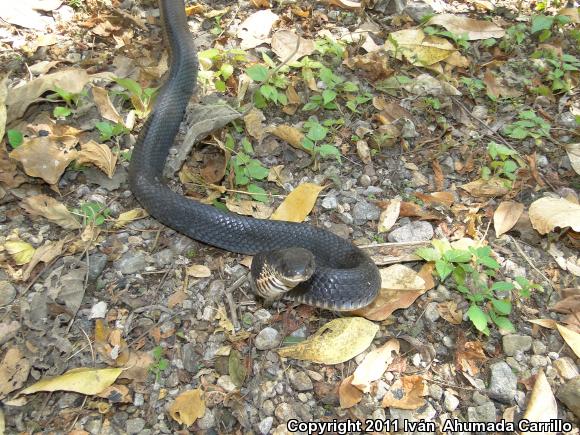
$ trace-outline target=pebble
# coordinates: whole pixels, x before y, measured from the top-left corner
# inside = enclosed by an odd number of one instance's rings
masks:
[[[298,419],[298,414],[295,408],[290,404],[286,402],[281,402],[276,408],[274,412],[278,420],[282,422],[286,422],[291,419]]]
[[[322,207],[325,209],[329,210],[333,210],[337,208],[338,206],[338,202],[336,197],[334,196],[328,196],[324,197],[321,203]]]
[[[306,373],[302,371],[296,372],[291,372],[289,376],[290,382],[294,388],[298,391],[308,391],[313,389],[313,385],[312,381]]]
[[[440,284],[435,288],[429,291],[428,294],[431,299],[437,302],[445,302],[451,299],[451,292],[445,286]]]
[[[93,418],[84,423],[83,428],[86,431],[90,433],[90,434],[97,435],[101,433],[102,425],[102,420],[99,418]]]
[[[259,432],[263,435],[267,435],[270,431],[272,427],[274,419],[274,418],[270,416],[263,419],[259,422],[258,427]]]
[[[447,411],[452,412],[458,407],[459,403],[459,399],[455,396],[447,391],[445,391],[444,396],[444,406]]]
[[[91,255],[89,259],[88,276],[88,281],[94,281],[100,276],[104,269],[106,265],[107,261],[107,255],[100,253],[96,253]]]
[[[415,221],[394,230],[388,236],[388,240],[391,242],[404,242],[427,241],[433,237],[434,233],[432,225],[425,221]]]
[[[237,386],[234,383],[229,375],[223,375],[219,377],[216,384],[228,392],[232,392],[237,390]]]
[[[439,401],[443,395],[443,388],[436,384],[432,384],[429,388],[429,393],[431,397],[437,401]]]
[[[136,273],[143,270],[147,264],[145,256],[142,252],[127,252],[120,259],[115,262],[115,267],[123,274],[127,275]]]
[[[275,329],[271,327],[266,327],[259,332],[255,339],[255,345],[257,349],[262,350],[267,350],[272,349],[278,346],[281,340],[281,336],[279,332]]]
[[[547,347],[542,341],[538,340],[534,340],[532,344],[532,350],[535,355],[542,355],[546,353],[547,349]]]
[[[432,322],[436,322],[440,317],[439,310],[438,312],[437,306],[437,302],[431,302],[426,306],[425,310],[425,314],[424,314],[427,319]]]
[[[361,186],[367,188],[365,187],[369,187],[371,183],[371,179],[369,175],[365,174],[364,174],[362,175],[361,175],[358,181]]]
[[[574,413],[577,418],[580,418],[580,376],[578,376],[573,379],[565,384],[559,389],[557,394],[557,398],[561,401]]]
[[[489,401],[489,399],[485,395],[478,391],[475,391],[472,396],[472,399],[477,405],[481,405]]]
[[[380,215],[380,210],[377,206],[366,201],[363,200],[356,203],[353,208],[352,213],[352,217],[356,225],[361,225],[369,221],[378,220]],[[342,221],[347,224],[349,223],[347,222]]]
[[[272,400],[268,399],[262,402],[261,408],[262,412],[266,415],[273,415],[275,408],[275,406]]]
[[[532,346],[532,337],[528,336],[519,335],[513,334],[503,336],[503,349],[506,355],[511,356],[515,356],[519,352],[525,352],[529,350]]]
[[[512,403],[517,390],[517,377],[513,372],[510,366],[505,361],[500,361],[490,366],[491,375],[490,380],[490,384],[488,392],[491,398],[508,404]]]
[[[496,408],[492,402],[487,402],[483,404],[476,407],[469,407],[467,411],[468,421],[473,422],[496,422]]]
[[[565,128],[574,129],[577,127],[576,119],[575,115],[570,112],[564,112],[558,116],[557,121],[559,125]]]
[[[545,367],[549,364],[549,360],[546,356],[540,355],[532,355],[530,358],[530,363],[532,367],[537,368],[541,367]]]
[[[137,407],[139,407],[143,406],[144,402],[144,395],[141,393],[135,393],[133,400],[133,405]]]
[[[5,306],[11,304],[14,300],[16,296],[16,289],[10,282],[6,281],[0,281],[0,306]]]
[[[203,416],[197,420],[196,421],[199,428],[199,429],[203,430],[207,430],[214,427],[215,425],[215,417],[212,410],[206,408],[206,410]]]
[[[575,378],[579,375],[578,369],[576,365],[572,359],[568,357],[562,357],[562,358],[555,360],[553,364],[556,369],[558,373],[563,379],[568,380]]]
[[[131,418],[126,421],[126,432],[129,434],[137,434],[142,432],[145,426],[145,420],[141,418]]]
[[[154,260],[156,265],[160,267],[170,264],[174,261],[174,255],[173,251],[169,248],[166,248],[154,254],[153,257]]]

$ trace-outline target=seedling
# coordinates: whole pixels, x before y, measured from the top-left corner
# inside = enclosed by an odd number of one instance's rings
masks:
[[[304,123],[304,127],[306,135],[302,141],[302,147],[312,153],[315,159],[319,156],[322,157],[335,157],[339,163],[341,160],[341,155],[339,150],[333,145],[329,143],[318,144],[328,136],[329,129],[321,124],[315,118],[311,118],[306,122]]]
[[[504,145],[493,142],[488,143],[488,152],[493,161],[489,165],[482,168],[481,177],[486,180],[491,178],[493,176],[507,179],[507,187],[511,187],[512,181],[516,180],[516,172],[520,167],[515,159],[519,160],[518,155],[516,151]]]
[[[85,91],[78,93],[72,93],[65,90],[55,85],[54,94],[50,94],[47,98],[53,101],[61,101],[65,103],[65,106],[58,106],[53,109],[53,116],[56,118],[65,118],[72,114],[74,109],[77,107],[81,97],[85,96],[87,95]]]
[[[152,350],[152,354],[154,362],[150,365],[149,369],[155,376],[155,382],[158,382],[162,373],[169,367],[169,360],[163,357],[163,349],[161,346],[157,346]]]
[[[202,69],[199,73],[200,80],[212,83],[216,90],[223,93],[227,90],[226,86],[226,82],[233,74],[235,66],[241,62],[246,61],[247,55],[245,51],[239,49],[221,50],[223,49],[212,48],[199,53],[198,56]]]
[[[83,220],[82,224],[85,226],[92,224],[93,225],[98,226],[102,225],[110,214],[111,210],[104,205],[98,202],[90,202],[82,204],[78,209],[74,209],[74,213],[81,216]]]
[[[504,127],[504,133],[510,138],[522,140],[528,137],[532,137],[537,141],[542,137],[550,137],[550,131],[551,127],[549,123],[542,118],[536,115],[534,111],[530,110],[525,110],[527,111],[520,112],[518,116],[519,120]]]
[[[551,16],[542,15],[532,16],[531,34],[537,35],[539,42],[544,42],[552,36],[552,28],[562,26],[571,22],[570,17],[561,15]]]
[[[246,188],[248,192],[252,194],[253,199],[262,202],[267,202],[268,198],[265,190],[251,181],[260,181],[266,179],[269,173],[269,169],[263,166],[260,161],[251,157],[254,151],[252,146],[247,138],[243,138],[241,142],[242,150],[232,157],[228,163],[229,169],[234,175],[234,183],[238,186],[242,186]],[[233,138],[229,135],[226,141],[226,148],[233,150]]]
[[[135,80],[128,78],[116,78],[115,82],[126,90],[122,92],[115,92],[116,94],[121,96],[132,103],[136,115],[140,118],[146,118],[152,109],[156,94],[158,88],[147,88],[143,89]]]
[[[331,110],[335,110],[338,108],[336,101],[339,93],[353,93],[358,92],[359,89],[357,84],[346,80],[338,75],[334,74],[332,70],[326,67],[321,67],[319,71],[319,79],[324,83],[325,87],[321,94],[313,95],[308,102],[303,106],[302,110],[307,111],[312,111],[322,109]],[[351,110],[356,111],[356,105],[363,103],[361,99],[360,102],[351,103]],[[364,100],[369,94],[363,94],[362,98]]]
[[[288,67],[284,66],[278,69],[270,57],[263,53],[264,62],[268,65],[257,64],[247,68],[245,72],[252,80],[261,84],[258,89],[254,94],[254,103],[258,109],[266,106],[268,102],[272,102],[277,105],[279,104],[284,105],[288,103],[286,95],[282,90],[286,89],[288,82],[287,78],[280,72],[288,72]]]
[[[118,123],[114,124],[110,122],[106,121],[96,122],[95,127],[100,131],[100,140],[103,142],[108,141],[119,136],[123,135],[128,133],[130,131],[122,124]]]
[[[499,44],[499,48],[508,53],[514,50],[518,46],[522,45],[528,36],[526,24],[522,23],[509,27],[506,31],[506,33]]]
[[[423,29],[426,34],[429,35],[439,36],[451,39],[457,46],[464,50],[469,49],[470,45],[467,38],[467,34],[459,35],[452,32],[445,30],[441,30],[432,26],[428,26]]]
[[[486,89],[486,85],[482,80],[465,77],[461,77],[460,81],[467,89],[468,92],[474,100],[478,96],[482,94],[482,91]]]

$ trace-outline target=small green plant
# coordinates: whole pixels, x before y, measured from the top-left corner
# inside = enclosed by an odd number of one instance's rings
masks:
[[[234,174],[234,183],[238,186],[244,186],[254,199],[261,202],[267,202],[268,198],[266,191],[251,181],[260,181],[266,179],[269,173],[269,169],[263,166],[260,161],[251,157],[254,153],[253,148],[248,139],[244,137],[241,142],[242,150],[232,157],[228,164],[229,168]],[[233,151],[233,139],[229,135],[226,141],[226,147]]]
[[[319,79],[325,84],[325,89],[319,94],[313,95],[307,103],[302,108],[303,111],[313,111],[321,109],[330,110],[335,110],[339,108],[336,102],[339,93],[353,93],[358,92],[359,88],[357,84],[347,81],[343,78],[333,73],[332,69],[322,66],[319,71]],[[350,110],[355,111],[358,105],[370,100],[373,97],[366,93],[360,96],[361,98],[358,102],[353,100],[347,101],[347,106]]]
[[[128,78],[115,78],[115,82],[126,90],[124,91],[114,93],[121,96],[132,103],[135,113],[138,117],[143,119],[147,117],[153,106],[158,88],[147,88],[143,89],[139,83],[132,79]]]
[[[537,15],[532,17],[531,24],[531,32],[533,35],[537,35],[539,42],[544,42],[549,39],[552,35],[552,31],[553,27],[560,27],[571,22],[570,17],[561,15],[552,16],[542,15]]]
[[[111,210],[104,205],[98,202],[89,202],[83,204],[78,208],[74,210],[75,214],[80,215],[84,221],[82,223],[84,227],[91,224],[98,226],[102,225],[110,214]]]
[[[434,262],[436,272],[441,281],[446,283],[461,293],[469,301],[470,306],[467,312],[468,317],[477,330],[489,336],[489,325],[495,325],[503,331],[515,332],[515,328],[509,319],[512,308],[509,292],[517,290],[517,295],[522,298],[528,298],[532,289],[543,289],[539,285],[532,283],[522,277],[515,278],[515,284],[504,280],[495,280],[501,266],[492,256],[492,249],[488,246],[476,247],[470,247],[466,250],[452,248],[446,240],[433,240],[433,248],[422,248],[416,251],[417,255],[426,260]]]
[[[55,93],[48,96],[48,99],[54,101],[61,101],[65,103],[65,106],[58,106],[53,109],[53,116],[56,118],[65,118],[72,114],[74,109],[77,107],[79,102],[81,98],[87,95],[85,91],[78,93],[72,93],[65,90],[55,85]]]
[[[434,97],[426,97],[423,99],[425,106],[431,107],[434,110],[438,110],[442,108],[441,102],[438,98]]]
[[[452,32],[446,30],[442,30],[432,26],[428,26],[424,28],[424,32],[428,35],[431,35],[445,37],[451,39],[460,49],[465,50],[469,49],[470,44],[467,38],[467,34],[459,35]]]
[[[308,121],[304,123],[305,136],[302,141],[302,147],[312,153],[315,159],[319,156],[322,157],[335,157],[340,163],[341,159],[341,155],[339,150],[333,145],[329,143],[318,144],[321,142],[328,136],[329,129],[320,123],[315,119],[311,117]]]
[[[255,104],[257,108],[264,108],[270,102],[277,104],[286,105],[288,102],[286,95],[283,91],[288,85],[288,79],[283,73],[288,71],[288,67],[284,66],[277,68],[271,58],[263,53],[263,58],[266,65],[260,64],[256,64],[246,69],[246,74],[255,82],[260,83],[259,87],[253,96]]]
[[[6,134],[8,142],[13,149],[17,148],[19,146],[23,143],[24,138],[22,133],[18,130],[12,129],[7,129]]]
[[[491,178],[492,176],[502,178],[509,180],[507,187],[511,187],[512,181],[516,180],[516,171],[520,168],[516,160],[514,160],[518,155],[516,151],[502,144],[499,144],[495,142],[490,142],[488,145],[488,153],[492,159],[492,162],[488,166],[484,166],[481,171],[481,177],[486,180]]]
[[[158,382],[162,373],[169,367],[169,360],[163,357],[163,348],[160,346],[156,346],[152,351],[153,363],[149,367],[149,371],[155,375],[155,381]]]
[[[200,80],[212,83],[217,91],[222,92],[226,92],[226,81],[233,75],[234,69],[239,63],[246,61],[247,55],[245,51],[238,49],[223,50],[223,49],[213,48],[200,52],[198,56],[202,68],[199,73]]]
[[[466,77],[461,77],[460,81],[466,88],[471,97],[474,99],[483,94],[482,93],[486,88],[485,84],[482,80]]]
[[[335,41],[328,37],[321,39],[317,39],[315,42],[315,50],[323,56],[328,56],[332,58],[337,62],[340,63],[344,57],[345,49],[345,43],[341,41]]]
[[[520,23],[515,25],[508,28],[505,34],[499,44],[499,48],[504,51],[508,53],[512,51],[517,47],[523,44],[527,37],[528,36],[526,24]]]
[[[572,55],[568,54],[557,55],[554,51],[548,50],[539,50],[535,52],[530,56],[534,59],[542,58],[549,67],[546,77],[551,83],[551,90],[558,92],[568,92],[572,87],[572,81],[569,76],[570,72],[580,70],[580,59]],[[545,70],[540,72],[545,74]]]
[[[125,126],[120,123],[113,124],[113,123],[106,121],[100,121],[95,124],[95,126],[100,133],[100,141],[105,142],[117,137],[128,133],[129,131]]]
[[[360,113],[361,112],[357,109],[359,105],[366,103],[371,100],[372,100],[373,96],[369,93],[367,92],[362,94],[354,96],[354,97],[349,99],[346,103],[346,107],[350,109],[351,111],[356,113]]]
[[[521,140],[531,137],[538,140],[542,137],[550,137],[550,131],[551,127],[549,123],[531,110],[526,110],[518,114],[519,120],[504,127],[504,133],[511,138]]]

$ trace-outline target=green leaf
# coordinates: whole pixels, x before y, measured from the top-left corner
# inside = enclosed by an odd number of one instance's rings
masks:
[[[437,260],[435,263],[436,270],[441,280],[443,281],[451,274],[453,270],[453,266],[446,261],[444,260]]]
[[[12,148],[16,148],[19,146],[23,143],[23,135],[19,130],[11,129],[6,130],[6,134],[8,142]]]
[[[268,202],[268,198],[267,193],[264,189],[254,184],[250,184],[247,188],[248,192],[252,194],[252,198],[257,201],[264,202]]]
[[[479,263],[489,268],[496,270],[500,268],[500,266],[498,262],[494,259],[490,257],[482,257],[478,259]]]
[[[248,154],[253,154],[254,152],[253,146],[252,145],[250,141],[245,137],[244,137],[241,142],[244,152]]]
[[[507,317],[499,316],[495,316],[492,320],[501,330],[507,332],[512,332],[510,333],[516,332],[516,330],[514,326],[511,322]]]
[[[268,68],[263,65],[257,64],[246,69],[246,74],[253,80],[258,82],[262,82],[266,80],[268,76],[269,72]]]
[[[316,150],[320,155],[320,156],[325,157],[329,156],[336,157],[340,162],[341,155],[339,150],[334,145],[328,144],[324,144],[322,145],[317,147]]]
[[[468,311],[467,310],[467,315],[470,320],[476,328],[478,330],[486,335],[489,335],[489,330],[487,326],[487,317],[485,313],[484,313],[482,309],[475,305],[471,305]]]
[[[306,150],[313,151],[314,149],[314,144],[311,140],[306,137],[304,137],[302,141],[302,145]]]
[[[239,351],[232,349],[229,356],[228,361],[228,372],[231,379],[234,384],[239,388],[243,385],[245,378],[246,380],[247,372],[245,366],[244,366],[242,357]]]
[[[508,132],[508,136],[514,139],[525,139],[529,134],[528,130],[524,128],[520,127],[515,127]]]
[[[219,72],[220,76],[221,75],[224,80],[226,80],[233,74],[234,68],[231,64],[224,64],[220,67]]]
[[[235,177],[234,181],[236,185],[241,186],[247,185],[250,181],[249,177],[246,175],[246,171],[245,168],[241,167],[236,167],[234,171],[235,173]]]
[[[269,173],[269,169],[263,167],[261,163],[257,160],[251,160],[247,167],[246,166],[248,176],[253,179],[260,180],[265,179]]]
[[[543,30],[548,30],[552,27],[554,20],[553,16],[538,15],[532,17],[532,25],[531,32],[536,33]]]
[[[140,98],[142,95],[142,91],[143,93],[141,86],[135,80],[128,78],[116,78],[115,81],[117,83],[121,86],[128,90],[131,94],[136,96]]]
[[[358,91],[358,85],[350,81],[348,81],[343,84],[342,89],[345,92],[353,93]]]
[[[303,106],[302,110],[305,111],[310,111],[318,109],[321,106],[317,103],[312,101],[310,101]]]
[[[322,92],[323,104],[327,104],[335,100],[337,96],[337,94],[335,91],[328,89],[326,89]]]
[[[441,256],[440,252],[433,248],[429,248],[423,247],[425,248],[420,248],[415,251],[415,254],[427,261],[434,261],[438,260],[442,257]]]
[[[214,84],[216,91],[221,92],[225,92],[227,89],[225,82],[224,82],[221,80],[215,80]]]
[[[515,287],[512,283],[505,281],[498,281],[493,284],[491,288],[492,291],[498,291],[502,292],[509,291],[513,290]]]
[[[53,112],[53,116],[57,118],[63,118],[69,116],[72,112],[70,108],[63,106],[58,106],[54,108]]]
[[[277,95],[278,93],[275,87],[270,85],[262,85],[260,88],[260,93],[267,99],[271,100],[275,102],[277,101]]]
[[[443,256],[448,262],[455,263],[465,263],[471,261],[472,255],[469,251],[454,249],[452,249],[445,252]]]
[[[214,60],[219,57],[221,51],[215,48],[211,48],[200,52],[198,53],[198,57],[201,59],[207,59]]]
[[[313,141],[318,141],[323,140],[326,136],[328,132],[328,129],[324,127],[320,124],[316,123],[310,127],[308,131],[306,136]]]
[[[505,315],[509,315],[511,312],[511,304],[509,301],[505,300],[501,300],[493,299],[492,301],[492,305],[495,310],[498,314]]]

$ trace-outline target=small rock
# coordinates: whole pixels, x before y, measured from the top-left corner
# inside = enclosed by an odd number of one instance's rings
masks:
[[[137,407],[139,407],[143,406],[144,402],[144,395],[141,393],[135,393],[133,400],[133,405]]]
[[[556,369],[558,373],[563,379],[568,380],[575,378],[579,375],[578,369],[576,365],[572,359],[568,357],[562,357],[562,358],[555,360],[553,364]]]
[[[128,434],[136,434],[141,433],[144,428],[146,423],[144,419],[140,418],[131,418],[126,421],[126,430]]]
[[[369,175],[365,174],[364,174],[360,176],[358,181],[361,186],[367,188],[365,187],[369,187],[371,183],[371,179]]]
[[[91,419],[84,423],[83,427],[85,431],[86,431],[93,435],[97,435],[101,434],[102,424],[102,420],[99,418],[91,418]]]
[[[20,322],[15,320],[9,323],[7,322],[0,322],[0,346],[7,342],[16,336],[21,327]]]
[[[530,358],[530,363],[532,367],[537,368],[541,367],[545,367],[549,364],[549,360],[546,356],[540,355],[532,355]]]
[[[503,348],[506,355],[511,356],[515,356],[519,352],[526,352],[531,348],[532,344],[532,337],[528,336],[519,335],[513,334],[503,336]]]
[[[431,299],[437,302],[445,302],[451,299],[451,293],[445,286],[440,284],[435,288],[429,291],[428,294]]]
[[[515,394],[517,390],[517,377],[513,372],[510,366],[505,361],[501,361],[490,366],[491,375],[490,379],[489,396],[493,399],[509,404],[513,402]]]
[[[255,339],[255,345],[257,349],[262,350],[267,350],[272,349],[278,346],[281,340],[280,333],[275,329],[271,327],[266,327],[259,332]]]
[[[289,378],[291,383],[293,387],[298,391],[308,391],[313,389],[313,385],[312,381],[305,372],[299,371],[297,372],[291,372]]]
[[[542,341],[538,340],[534,340],[532,344],[532,349],[534,354],[538,355],[542,355],[546,353],[547,349],[547,347]]]
[[[578,418],[580,418],[580,376],[578,376],[573,379],[567,383],[562,386],[559,390],[557,394],[557,398],[563,402],[575,415]]]
[[[215,417],[212,410],[206,408],[205,414],[195,422],[198,424],[199,429],[203,430],[207,430],[213,428],[215,425]]]
[[[286,422],[291,419],[298,419],[298,414],[295,408],[290,404],[286,402],[281,402],[276,408],[274,413],[278,420],[282,422]]]
[[[129,251],[123,255],[120,259],[115,262],[115,267],[123,274],[127,275],[136,273],[144,270],[147,264],[145,256],[141,251],[136,253]]]
[[[155,263],[158,267],[162,267],[167,265],[173,263],[174,259],[174,255],[173,251],[169,248],[166,248],[154,254],[153,257]]]
[[[352,216],[356,225],[361,225],[369,221],[378,220],[380,215],[380,210],[377,206],[366,201],[363,200],[356,203],[353,208],[352,212]]]
[[[433,9],[429,4],[422,2],[412,2],[405,7],[404,12],[408,14],[416,23],[419,23],[424,16],[429,15],[433,15],[434,13]]]
[[[261,420],[258,425],[259,432],[263,435],[267,435],[270,431],[272,427],[274,421],[273,417],[269,416]]]
[[[223,375],[219,377],[216,384],[228,392],[232,392],[237,390],[237,387],[233,382],[229,375]]]
[[[321,203],[322,207],[328,210],[333,210],[337,208],[338,206],[338,202],[336,196],[328,196],[324,197]]]
[[[477,105],[473,107],[472,111],[472,115],[474,118],[482,120],[486,119],[488,115],[488,111],[487,106],[483,105]]]
[[[496,408],[492,402],[487,402],[483,404],[476,407],[469,407],[467,411],[468,417],[468,421],[473,422],[496,422]]]
[[[8,281],[0,281],[0,306],[4,306],[8,305],[13,302],[16,296],[16,290],[14,286]]]
[[[477,405],[481,405],[488,402],[489,401],[488,397],[478,391],[475,391],[472,396],[472,399]]]
[[[447,411],[452,412],[458,407],[459,403],[459,399],[452,394],[447,391],[445,391],[444,396],[444,406]]]
[[[439,312],[437,308],[437,302],[431,302],[426,306],[425,310],[425,314],[424,314],[427,319],[432,322],[436,322],[439,318],[440,316]]]
[[[427,241],[433,238],[434,232],[432,225],[425,221],[415,221],[394,230],[388,236],[388,240],[391,242],[406,242]]]
[[[104,269],[106,265],[107,261],[107,255],[100,253],[95,253],[89,257],[88,280],[90,281],[94,281],[100,276]]]
[[[433,384],[429,386],[429,393],[431,397],[437,401],[439,401],[443,395],[443,390],[440,386],[436,384]]]
[[[560,114],[557,119],[559,125],[565,128],[574,129],[577,127],[576,119],[575,115],[568,111]]]

